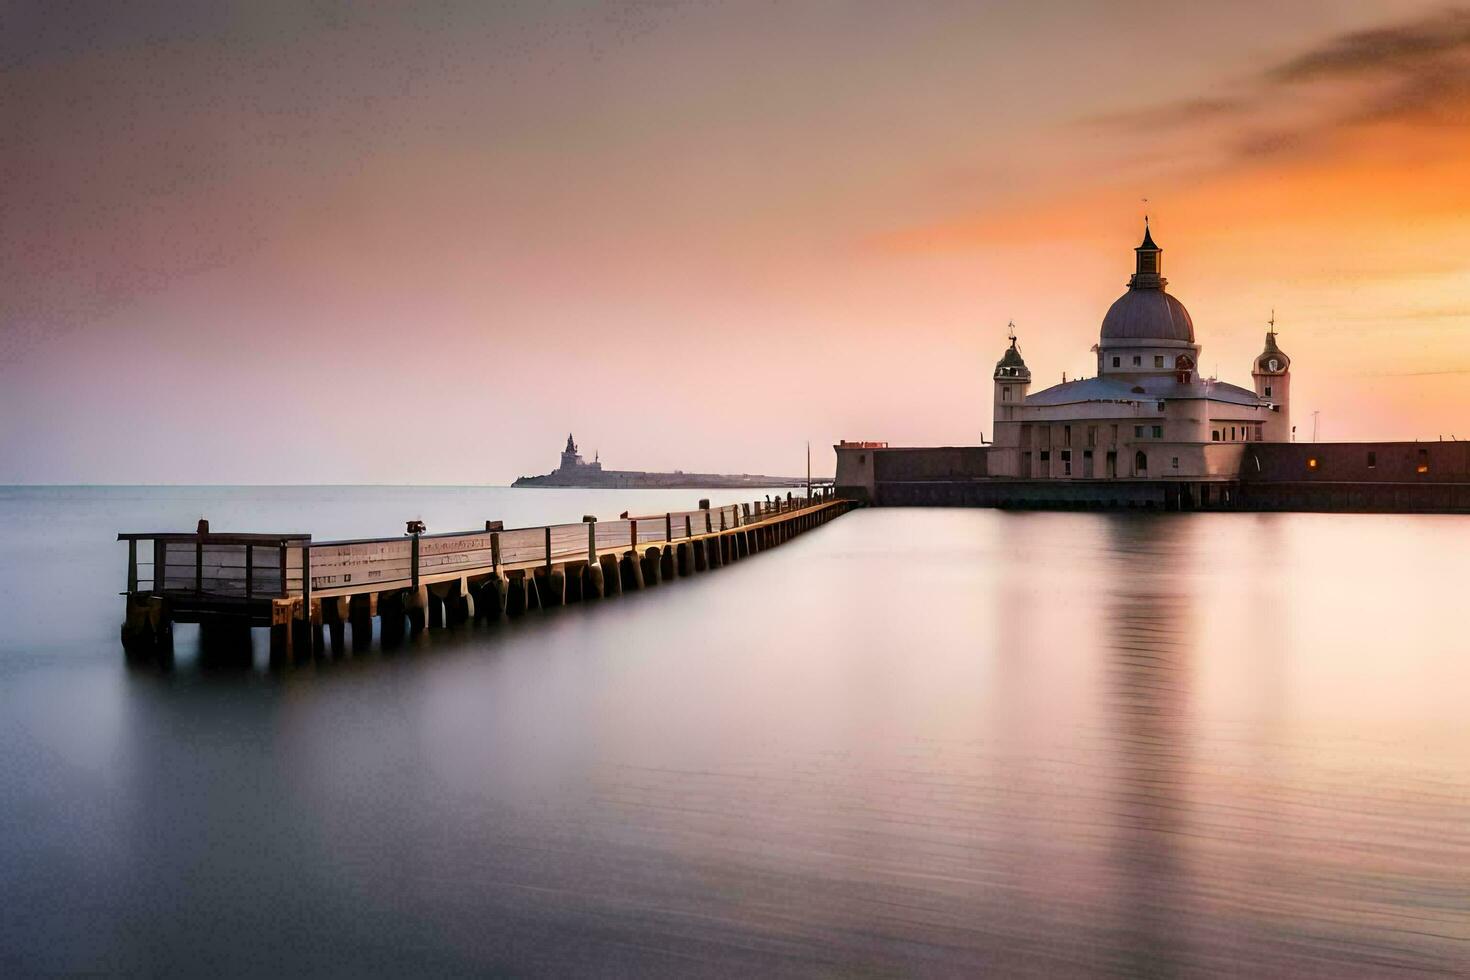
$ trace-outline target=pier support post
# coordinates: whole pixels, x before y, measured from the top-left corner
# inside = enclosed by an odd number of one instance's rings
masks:
[[[125,618],[121,628],[121,639],[125,654],[129,659],[155,657],[162,663],[172,659],[172,626],[171,615],[166,601],[160,597],[134,593],[127,597],[125,607]]]
[[[349,603],[346,597],[335,597],[321,600],[322,616],[329,634],[331,652],[335,657],[345,654],[345,625],[350,612]]]
[[[644,587],[653,587],[660,583],[660,547],[648,547],[640,559]]]
[[[565,576],[560,568],[548,568],[544,566],[537,570],[534,579],[537,595],[542,609],[564,605],[565,600]]]
[[[473,601],[466,578],[451,583],[450,597],[446,601],[446,620],[449,626],[453,627],[463,625],[471,620],[473,613]]]
[[[659,565],[660,579],[666,582],[674,579],[677,574],[677,569],[674,556],[675,546],[671,542],[662,548],[659,555]]]
[[[406,601],[406,612],[411,635],[417,635],[425,629],[429,599],[428,589],[424,586],[419,586],[407,592]]]
[[[288,598],[272,599],[271,607],[270,634],[270,662],[272,667],[281,667],[294,662],[297,636],[297,607],[300,600]]]
[[[584,601],[590,601],[602,598],[604,594],[604,576],[601,564],[590,560],[582,569],[582,597]]]
[[[406,591],[391,591],[377,594],[377,606],[380,623],[381,643],[384,649],[389,649],[402,643],[405,635],[406,627]]]
[[[620,582],[623,593],[643,590],[644,580],[641,555],[635,550],[631,550],[622,555],[618,562]]]
[[[708,558],[707,539],[689,542],[693,553],[693,567],[696,572],[703,572],[708,570]]]
[[[372,619],[376,612],[376,594],[360,594],[351,596],[348,602],[348,616],[352,631],[352,647],[354,652],[363,652],[370,648],[372,637]]]
[[[621,595],[622,591],[621,577],[618,558],[615,554],[608,553],[599,556],[599,564],[602,570],[603,584],[603,597],[608,598]]]
[[[706,537],[703,542],[705,547],[707,564],[709,568],[720,568],[723,563],[721,559],[720,537]]]
[[[522,571],[512,573],[508,581],[507,588],[506,613],[508,617],[515,618],[524,614],[530,606],[528,593],[526,573]]]
[[[565,600],[567,604],[577,603],[583,601],[585,574],[585,563],[579,562],[569,562],[562,566],[565,574]]]
[[[494,573],[481,583],[475,605],[476,617],[496,622],[505,614],[507,595],[507,583],[503,573]]]

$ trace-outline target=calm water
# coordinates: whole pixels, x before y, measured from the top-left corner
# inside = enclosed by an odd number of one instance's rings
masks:
[[[309,530],[320,536],[395,532],[411,516],[438,530],[688,506],[697,493],[310,488],[304,489],[0,490],[0,593],[7,616],[0,645],[0,971],[613,974],[644,976],[917,973],[1381,976],[1470,970],[1470,519],[1442,517],[1032,514],[923,509],[856,512],[766,555],[669,587],[503,625],[428,633],[403,651],[325,662],[279,675],[201,668],[184,627],[172,674],[127,669],[117,643],[125,549],[109,539],[117,529],[187,528],[204,512],[217,529]]]

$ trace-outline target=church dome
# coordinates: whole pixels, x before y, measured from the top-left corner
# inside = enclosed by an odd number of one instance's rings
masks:
[[[1141,288],[1133,287],[1112,304],[1104,318],[1101,330],[1101,340],[1162,340],[1195,343],[1195,335],[1191,317],[1184,305],[1161,288]]]

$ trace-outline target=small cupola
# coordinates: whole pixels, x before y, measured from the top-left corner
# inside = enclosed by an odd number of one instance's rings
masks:
[[[1279,347],[1276,340],[1277,334],[1274,328],[1275,318],[1273,311],[1269,329],[1266,334],[1263,351],[1256,360],[1253,373],[1264,375],[1274,375],[1283,374],[1289,371],[1291,360]]]
[[[1135,273],[1129,280],[1129,289],[1160,289],[1167,285],[1167,281],[1161,275],[1161,259],[1162,249],[1157,246],[1152,238],[1148,218],[1145,216],[1145,233],[1141,244],[1135,249],[1136,259]]]
[[[1012,334],[1009,346],[996,366],[994,376],[995,381],[1009,380],[1029,382],[1031,378],[1030,370],[1025,363],[1018,346],[1017,338]]]

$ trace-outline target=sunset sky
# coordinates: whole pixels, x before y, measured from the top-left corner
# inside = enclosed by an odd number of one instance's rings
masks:
[[[1470,437],[1470,9],[1423,2],[644,3],[627,4],[73,3],[20,1],[0,7],[0,482],[499,483],[552,468],[569,429],[609,467],[800,473],[808,438],[818,472],[831,472],[830,444],[840,438],[969,445],[990,434],[991,373],[1013,318],[1038,386],[1093,372],[1092,347],[1106,306],[1124,289],[1147,208],[1173,292],[1193,313],[1205,371],[1244,385],[1273,307],[1293,369],[1293,414],[1305,438],[1319,409],[1322,440]]]

